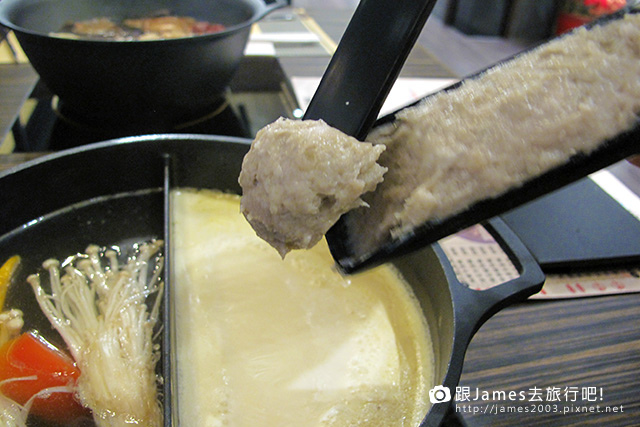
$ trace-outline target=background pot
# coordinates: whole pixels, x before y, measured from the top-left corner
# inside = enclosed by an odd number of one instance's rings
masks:
[[[26,276],[43,260],[52,256],[63,256],[83,250],[87,243],[124,245],[139,240],[162,236],[167,232],[166,213],[170,210],[163,195],[170,185],[218,189],[239,194],[241,190],[237,182],[243,158],[252,141],[240,138],[194,135],[158,135],[122,139],[84,146],[46,156],[0,174],[0,260],[17,253],[25,254],[22,275]],[[485,320],[507,305],[524,299],[540,290],[544,277],[533,258],[510,230],[499,220],[491,220],[486,226],[507,253],[520,273],[520,278],[486,291],[474,291],[458,282],[451,266],[439,246],[435,245],[399,258],[394,262],[414,290],[427,318],[434,343],[436,385],[448,386],[453,396],[461,373],[465,352],[470,339]],[[173,425],[172,382],[176,381],[170,334],[164,333],[162,368],[164,379],[165,425]],[[433,404],[422,425],[440,425],[450,408],[450,401]],[[8,303],[28,311],[38,311],[32,296],[19,298],[14,297]],[[171,284],[165,293],[164,331],[171,331]]]
[[[209,113],[214,109],[242,59],[252,24],[270,12],[286,4],[285,0],[142,0],[138,1],[118,0],[1,0],[0,5],[0,23],[13,30],[31,63],[49,89],[60,98],[61,108],[72,118],[91,124],[117,124],[135,119],[139,123],[164,123],[168,120],[177,123]],[[49,35],[60,30],[66,22],[84,20],[99,17],[109,17],[117,21],[131,16],[146,16],[163,9],[174,15],[190,16],[200,20],[224,24],[227,28],[224,32],[179,39],[144,41],[114,41],[72,40]]]

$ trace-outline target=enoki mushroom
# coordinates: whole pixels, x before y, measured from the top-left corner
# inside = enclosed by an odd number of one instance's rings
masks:
[[[159,426],[162,422],[162,412],[157,396],[158,379],[154,368],[159,358],[159,346],[154,343],[154,327],[158,321],[163,284],[161,276],[163,258],[157,255],[163,244],[161,239],[140,245],[136,254],[121,266],[114,250],[103,251],[96,245],[89,246],[85,253],[68,258],[62,265],[58,260],[50,259],[42,264],[49,274],[51,293],[45,291],[37,274],[28,278],[42,310],[65,341],[81,372],[77,385],[77,394],[83,404],[92,410],[95,422],[100,426],[122,426],[126,425]],[[157,294],[151,309],[147,308],[147,298],[153,293]]]

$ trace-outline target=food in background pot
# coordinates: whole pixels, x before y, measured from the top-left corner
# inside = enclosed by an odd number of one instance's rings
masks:
[[[267,244],[257,237],[239,212],[239,197],[208,190],[181,189],[172,192],[173,288],[175,298],[179,417],[181,426],[225,425],[240,426],[346,426],[350,425],[417,426],[429,410],[428,390],[433,386],[433,350],[427,325],[418,303],[410,288],[392,266],[385,266],[345,278],[332,268],[333,262],[324,241],[310,250],[292,253],[284,260]]]
[[[108,17],[101,17],[68,23],[59,31],[51,34],[53,36],[72,38],[84,38],[123,41],[130,40],[152,40],[180,38],[206,34],[211,34],[223,31],[227,28],[221,24],[198,20],[191,17],[167,15],[149,17],[125,19],[119,23]]]

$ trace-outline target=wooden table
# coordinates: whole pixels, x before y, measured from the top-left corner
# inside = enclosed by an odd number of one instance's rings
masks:
[[[505,309],[489,320],[478,332],[471,342],[467,353],[460,387],[467,387],[473,399],[476,393],[494,395],[495,399],[458,402],[457,408],[468,426],[573,425],[587,424],[614,426],[640,425],[640,294],[624,295],[553,301],[530,301]],[[21,99],[35,81],[32,70],[2,67],[0,77],[0,132],[5,132],[17,113]],[[41,154],[40,153],[0,155],[0,171]],[[507,398],[509,391],[518,398],[523,396],[525,400],[511,400]],[[318,66],[318,61],[311,61],[309,66]],[[586,410],[596,410],[603,412],[576,412]],[[328,15],[319,19],[331,20]],[[604,412],[608,408],[617,412]],[[534,401],[539,396],[543,402]],[[563,415],[562,410],[571,411]]]
[[[640,424],[640,293],[592,298],[549,301],[531,301],[507,308],[489,320],[471,341],[466,358],[460,386],[469,388],[474,398],[477,390],[490,393],[515,391],[518,398],[524,393],[524,401],[512,401],[500,395],[488,401],[458,402],[458,411],[513,411],[494,413],[462,413],[469,426],[533,426],[596,425],[627,426]],[[542,402],[532,401],[539,391]],[[577,412],[587,409],[597,411],[599,407],[602,412]],[[582,391],[587,391],[587,398],[583,400]],[[559,389],[559,396],[552,396]],[[596,395],[588,395],[595,389]]]

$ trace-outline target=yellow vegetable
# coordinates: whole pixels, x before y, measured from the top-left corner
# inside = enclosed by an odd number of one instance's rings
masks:
[[[0,269],[0,309],[4,306],[4,302],[6,297],[7,290],[11,282],[11,279],[21,260],[20,256],[14,255],[5,262]]]

